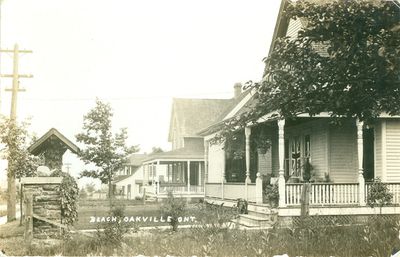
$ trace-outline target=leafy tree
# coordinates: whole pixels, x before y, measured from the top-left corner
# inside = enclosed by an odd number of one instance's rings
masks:
[[[111,184],[115,173],[119,170],[123,168],[127,155],[138,151],[138,146],[127,147],[126,144],[127,134],[127,130],[124,128],[114,135],[112,133],[112,128],[111,119],[113,115],[110,105],[99,100],[96,100],[96,106],[84,116],[83,128],[83,132],[76,135],[77,142],[83,143],[86,147],[86,148],[80,151],[78,155],[86,164],[94,164],[96,167],[92,169],[87,169],[82,172],[81,176],[96,178],[100,179],[102,183],[107,183],[109,188],[110,205],[113,193]]]
[[[40,163],[40,159],[30,154],[27,149],[32,138],[27,131],[28,123],[26,122],[19,124],[16,121],[1,117],[0,126],[0,143],[4,144],[0,150],[0,154],[4,155],[8,161],[7,175],[8,179],[8,189],[7,212],[7,217],[9,221],[15,220],[16,216],[16,193],[15,178],[20,178],[28,176],[36,176],[36,170]]]
[[[226,122],[223,127],[223,134],[230,135],[230,131],[256,120],[263,115],[275,111],[283,118],[291,118],[300,113],[308,113],[312,116],[324,112],[329,112],[332,117],[356,117],[368,123],[383,112],[393,115],[400,113],[400,48],[400,9],[393,3],[389,1],[355,1],[329,1],[317,4],[304,1],[288,4],[284,14],[285,18],[299,19],[303,26],[295,38],[281,37],[275,41],[269,57],[264,59],[266,65],[262,81],[257,83],[250,83],[246,86],[255,91],[255,101],[252,107],[242,115]]]
[[[88,183],[87,185],[86,183],[85,189],[87,193],[91,195],[95,190],[95,186],[94,183]]]
[[[79,198],[81,199],[83,199],[87,198],[88,195],[85,189],[86,188],[81,188],[79,191]]]
[[[164,152],[164,150],[160,147],[152,147],[152,149],[151,154],[160,153]]]

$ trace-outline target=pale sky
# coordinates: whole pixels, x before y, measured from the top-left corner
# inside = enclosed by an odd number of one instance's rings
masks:
[[[172,97],[205,98],[232,98],[234,83],[261,79],[263,68],[262,58],[267,55],[279,7],[280,0],[167,0],[116,0],[112,1],[90,0],[3,0],[1,9],[1,48],[11,48],[17,42],[21,49],[33,50],[33,54],[26,54],[20,57],[20,73],[34,74],[33,79],[21,79],[21,86],[28,91],[19,94],[17,111],[19,120],[32,117],[30,131],[40,136],[53,127],[75,142],[75,135],[81,131],[83,117],[94,105],[97,97],[110,103],[114,111],[113,125],[115,129],[127,126],[129,134],[129,144],[139,144],[142,152],[149,152],[154,145],[168,150],[170,146],[167,139]],[[9,115],[11,94],[3,89],[11,85],[11,79],[3,78],[1,82],[0,113]],[[71,163],[72,174],[78,174],[82,166],[73,155],[65,154],[64,162]],[[8,73],[12,71],[11,55],[1,54],[1,73]],[[1,180],[5,180],[3,163],[0,167]]]

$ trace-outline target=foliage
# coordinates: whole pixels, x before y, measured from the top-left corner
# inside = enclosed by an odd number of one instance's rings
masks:
[[[303,166],[304,171],[303,174],[303,180],[307,182],[310,181],[311,177],[312,177],[312,173],[313,167],[310,162],[309,159],[306,159],[306,161]]]
[[[61,205],[61,209],[62,223],[68,225],[72,225],[78,218],[78,209],[79,189],[76,181],[70,174],[63,172],[59,170],[55,170],[51,176],[59,177],[63,177],[60,187],[62,203]]]
[[[265,195],[266,199],[270,205],[272,207],[276,207],[278,206],[279,196],[279,190],[278,185],[276,182],[275,184],[269,185],[266,186]]]
[[[303,27],[294,38],[282,37],[276,39],[273,43],[273,49],[268,57],[264,59],[266,65],[262,81],[254,83],[249,81],[245,87],[255,92],[255,100],[245,113],[224,122],[219,129],[221,130],[212,142],[217,143],[231,137],[234,132],[248,124],[254,123],[265,114],[277,111],[274,115],[287,119],[293,118],[300,113],[307,113],[313,116],[322,112],[328,112],[337,122],[340,117],[356,117],[368,123],[383,112],[393,115],[400,113],[400,106],[396,103],[400,102],[400,63],[399,8],[391,1],[327,1],[323,3],[310,3],[306,1],[298,1],[288,4],[284,14],[285,18],[300,19]]]
[[[112,196],[111,182],[115,173],[123,168],[127,156],[132,153],[137,152],[138,146],[126,147],[127,133],[126,128],[121,129],[119,133],[112,135],[112,128],[111,119],[113,115],[110,105],[97,99],[95,108],[89,111],[87,115],[84,116],[83,128],[83,132],[76,135],[77,141],[84,144],[87,147],[79,152],[79,157],[87,164],[94,164],[96,168],[88,170],[84,170],[80,175],[100,179],[104,183],[109,183],[109,196]]]
[[[234,207],[227,207],[222,204],[218,205],[204,201],[201,201],[197,206],[196,215],[198,222],[200,226],[193,228],[198,233],[204,235],[218,234],[222,231],[226,231],[232,224],[233,219],[238,218],[239,210],[238,206]]]
[[[290,256],[389,256],[394,248],[399,249],[400,244],[398,236],[400,227],[398,217],[380,216],[367,218],[364,224],[354,221],[344,224],[332,218],[323,223],[319,217],[307,217],[303,222],[290,228],[275,226],[271,229],[265,230],[244,231],[235,229],[223,230],[201,230],[194,228],[172,233],[165,231],[144,232],[140,235],[132,237],[126,234],[126,247],[116,247],[108,244],[106,236],[102,242],[85,237],[75,235],[71,240],[65,241],[58,245],[48,248],[41,246],[33,249],[29,252],[22,252],[20,245],[14,245],[13,249],[22,255],[51,255],[60,254],[70,256],[103,255],[133,256],[137,255],[154,256],[164,256],[168,255],[177,256],[270,256],[286,254]],[[11,243],[16,242],[14,237]],[[13,255],[11,251],[6,254]]]
[[[9,221],[15,219],[16,205],[16,198],[17,196],[15,188],[15,178],[19,178],[29,176],[36,176],[36,170],[39,164],[39,159],[29,153],[27,149],[28,145],[28,138],[29,136],[27,130],[28,123],[26,122],[19,124],[14,120],[8,119],[4,117],[0,117],[0,143],[4,147],[0,149],[0,155],[6,157],[8,162],[7,173],[8,187],[7,194],[7,215]]]
[[[90,182],[92,183],[87,183],[85,186],[85,190],[86,190],[88,194],[93,194],[91,193],[95,192],[95,187],[94,183]]]
[[[85,188],[81,188],[79,192],[79,198],[82,199],[86,199],[88,197],[88,193],[86,192]]]
[[[160,147],[152,147],[152,150],[150,154],[152,154],[161,153],[165,151]]]
[[[372,208],[377,206],[381,208],[381,207],[391,204],[393,198],[393,194],[391,193],[390,192],[388,187],[387,184],[380,182],[382,181],[378,178],[374,180],[372,184],[370,184],[369,189],[367,195],[367,204]]]
[[[0,142],[4,144],[4,148],[0,150],[0,154],[2,154],[7,157],[8,163],[8,172],[12,173],[17,178],[32,176],[36,176],[36,170],[40,163],[40,159],[38,157],[31,155],[27,149],[32,142],[34,137],[28,133],[27,128],[30,124],[26,122],[19,124],[9,119],[2,117],[0,121]]]
[[[186,203],[184,199],[182,198],[175,198],[172,192],[170,191],[169,190],[167,198],[163,201],[161,208],[161,212],[163,216],[166,220],[170,217],[170,222],[169,222],[172,227],[172,231],[177,231],[178,225],[178,221],[179,217],[182,217],[186,212]]]
[[[254,137],[252,132],[251,138],[251,142],[252,148],[254,148],[258,149],[264,153],[271,147],[271,139],[267,136],[263,130],[254,135]]]
[[[238,212],[241,214],[248,214],[248,202],[244,199],[241,198],[237,200],[237,204]]]
[[[123,239],[125,235],[129,232],[132,227],[132,224],[123,220],[125,216],[125,206],[120,204],[112,206],[112,207],[109,213],[109,217],[115,217],[117,221],[113,222],[109,222],[105,223],[102,229],[98,228],[96,233],[97,237],[96,243],[105,247],[113,249],[115,247],[120,248],[123,244]]]

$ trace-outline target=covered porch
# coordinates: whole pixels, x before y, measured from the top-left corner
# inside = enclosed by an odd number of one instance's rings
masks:
[[[169,152],[159,153],[152,156],[143,163],[144,176],[143,185],[146,189],[146,194],[158,198],[167,198],[168,192],[172,192],[177,197],[204,198],[204,157],[203,153],[197,153],[190,151],[190,155],[183,149],[175,150]],[[183,154],[185,151],[186,155]]]
[[[392,206],[400,205],[400,182],[389,177],[384,165],[389,164],[383,161],[385,157],[386,131],[386,120],[378,119],[375,125],[365,126],[363,122],[353,119],[344,119],[341,125],[332,125],[329,115],[322,115],[311,118],[307,115],[301,115],[294,120],[281,120],[272,115],[261,118],[258,124],[246,127],[242,133],[242,143],[238,144],[243,153],[243,167],[240,175],[234,177],[244,178],[239,181],[232,181],[230,158],[230,141],[218,146],[209,144],[213,135],[207,136],[205,142],[206,168],[206,174],[217,173],[214,157],[209,157],[218,153],[222,160],[218,168],[222,171],[219,178],[214,174],[207,177],[205,192],[206,198],[234,201],[240,198],[247,200],[250,204],[263,205],[268,204],[265,197],[266,186],[277,184],[278,196],[277,205],[279,212],[299,215],[302,202],[304,188],[307,181],[307,202],[310,209],[314,209],[355,208],[366,206],[367,196],[374,178],[381,178],[393,195]],[[266,152],[259,151],[255,142],[261,133],[267,139],[269,146]],[[308,176],[308,180],[303,179]]]

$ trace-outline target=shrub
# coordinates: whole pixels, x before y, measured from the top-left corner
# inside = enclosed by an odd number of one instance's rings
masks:
[[[373,182],[370,186],[367,195],[367,204],[372,208],[376,206],[380,207],[391,204],[393,196],[393,195],[389,190],[386,184],[382,183],[380,179],[378,178],[373,181]]]
[[[181,217],[185,214],[186,210],[186,201],[181,198],[176,198],[174,197],[172,192],[170,191],[169,190],[167,198],[162,204],[161,208],[161,212],[164,218],[167,219],[170,217],[169,223],[172,227],[172,231],[177,231],[179,220],[178,222],[179,217]]]
[[[62,201],[61,210],[62,220],[63,224],[72,225],[78,218],[78,213],[77,209],[79,194],[79,189],[76,180],[72,176],[67,173],[63,172],[57,169],[51,176],[63,177],[60,188]]]
[[[237,201],[237,205],[238,211],[240,214],[248,214],[248,203],[245,199],[239,198]]]
[[[278,184],[276,183],[272,185],[267,185],[265,192],[265,196],[267,200],[271,207],[276,207],[278,206],[279,196],[279,191]]]

